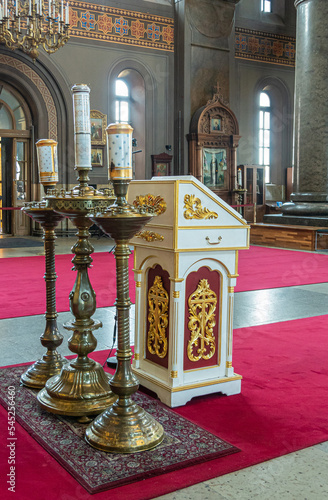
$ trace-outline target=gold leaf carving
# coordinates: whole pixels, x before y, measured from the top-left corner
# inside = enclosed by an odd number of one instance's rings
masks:
[[[156,196],[151,194],[143,195],[138,196],[133,202],[134,207],[159,215],[166,211],[167,205],[164,199],[160,196]]]
[[[185,219],[214,219],[218,218],[218,214],[216,212],[212,212],[208,209],[202,207],[200,199],[195,197],[195,195],[190,195],[186,194],[184,198],[184,206],[185,210],[184,215]]]
[[[164,359],[167,353],[168,342],[166,334],[166,329],[168,325],[168,314],[169,296],[163,285],[162,280],[160,276],[156,276],[154,280],[153,284],[148,293],[148,312],[149,330],[147,336],[147,346],[150,353]]]
[[[154,240],[162,241],[164,240],[164,236],[157,233],[151,231],[143,230],[144,231],[139,231],[139,232],[135,234],[135,236],[143,239],[149,242],[156,241]]]
[[[207,279],[201,279],[196,290],[191,294],[188,300],[189,312],[189,317],[188,328],[190,331],[190,337],[187,348],[187,354],[190,361],[198,361],[201,359],[210,359],[215,353],[215,338],[213,334],[213,329],[216,323],[215,318],[217,299],[215,292],[210,289]]]

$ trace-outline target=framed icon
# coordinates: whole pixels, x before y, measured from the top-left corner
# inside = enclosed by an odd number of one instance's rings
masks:
[[[211,132],[221,131],[221,118],[217,117],[213,118],[211,118],[211,128],[210,126]]]
[[[151,155],[152,161],[152,176],[167,176],[171,175],[171,169],[172,155],[168,155],[167,153],[162,153],[158,155]]]
[[[104,166],[104,148],[98,147],[92,147],[91,150],[91,163],[92,167],[100,167]]]
[[[105,131],[107,124],[107,116],[99,111],[95,110],[90,110],[91,130],[91,145],[106,145],[106,135]]]

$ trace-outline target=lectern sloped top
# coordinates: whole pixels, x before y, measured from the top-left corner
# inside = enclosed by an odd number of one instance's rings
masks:
[[[249,227],[241,215],[193,176],[171,176],[169,177],[154,177],[150,180],[132,181],[129,188],[128,199],[131,204],[136,198],[150,194],[163,197],[167,204],[166,212],[153,219],[146,225],[142,235],[135,236],[131,242],[137,246],[146,244],[150,246],[155,246],[164,250],[182,251],[231,250],[245,249],[249,247]]]

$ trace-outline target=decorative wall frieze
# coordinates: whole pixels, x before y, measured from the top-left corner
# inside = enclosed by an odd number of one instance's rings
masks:
[[[70,36],[75,37],[98,40],[103,42],[116,43],[172,52],[174,49],[174,20],[170,18],[153,15],[141,12],[137,12],[111,7],[84,2],[80,2],[72,0],[70,3]]]
[[[268,33],[242,28],[235,27],[235,57],[239,59],[245,59],[254,61],[258,61],[285,66],[294,67],[295,65],[296,47],[296,39],[293,37]]]

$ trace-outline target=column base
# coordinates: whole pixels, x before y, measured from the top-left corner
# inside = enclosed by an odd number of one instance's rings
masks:
[[[284,215],[306,216],[313,217],[328,217],[328,203],[319,201],[315,202],[306,201],[302,202],[294,201],[296,202],[287,202],[282,205],[281,210]]]
[[[263,223],[266,224],[289,225],[292,226],[309,226],[324,227],[328,227],[328,214],[326,217],[322,216],[307,216],[303,215],[281,214],[266,214],[263,218]]]

